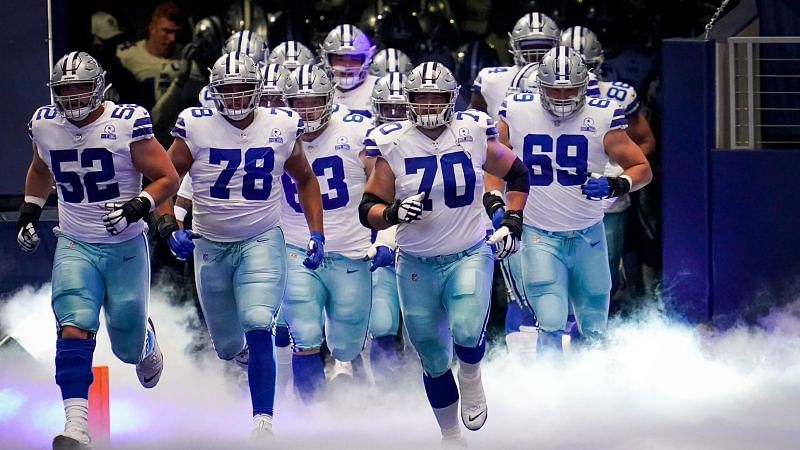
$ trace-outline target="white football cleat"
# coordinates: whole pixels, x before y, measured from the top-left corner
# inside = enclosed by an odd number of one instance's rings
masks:
[[[330,375],[330,379],[335,380],[338,376],[347,377],[346,379],[353,379],[353,367],[352,362],[344,362],[334,359],[334,363],[331,370]]]
[[[472,431],[478,430],[483,426],[486,421],[487,415],[487,404],[484,389],[482,384],[480,368],[477,377],[469,379],[462,376],[462,371],[458,371],[458,383],[461,400],[461,414],[462,420],[466,428]]]
[[[272,417],[265,414],[258,414],[253,417],[253,427],[250,436],[251,443],[264,443],[272,440],[274,436],[272,429]]]
[[[53,450],[90,450],[92,449],[90,436],[84,426],[81,426],[72,421],[67,421],[65,425],[65,430],[54,438],[52,445]]]
[[[152,353],[136,364],[136,373],[139,380],[143,387],[147,388],[151,388],[157,385],[163,370],[163,356],[157,340],[152,320],[148,317],[148,323],[147,327],[149,332],[146,333],[146,339],[148,339],[152,331],[154,346]]]

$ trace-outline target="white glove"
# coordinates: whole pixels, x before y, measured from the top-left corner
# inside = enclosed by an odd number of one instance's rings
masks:
[[[406,198],[402,201],[398,200],[384,210],[384,219],[388,222],[394,224],[405,223],[409,223],[413,221],[420,220],[423,209],[422,203],[426,195],[425,191],[420,193]]]
[[[506,226],[500,226],[487,240],[487,244],[491,245],[494,251],[496,259],[501,260],[518,251],[520,247],[520,240],[512,235],[511,230]]]

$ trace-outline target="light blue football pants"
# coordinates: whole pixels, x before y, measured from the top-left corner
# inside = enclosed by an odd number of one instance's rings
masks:
[[[372,309],[370,317],[369,330],[372,337],[395,336],[399,334],[400,318],[400,307],[395,267],[381,267],[372,273]]]
[[[415,257],[400,250],[397,265],[397,282],[404,323],[411,342],[421,359],[424,370],[433,378],[440,376],[448,370],[451,363],[454,343],[463,347],[476,348],[483,340],[489,311],[493,270],[493,257],[490,248],[481,241],[463,252],[448,255],[429,257]]]
[[[602,220],[583,230],[561,232],[551,232],[525,225],[522,244],[524,283],[526,297],[534,310],[541,330],[548,332],[563,330],[566,324],[568,312],[568,303],[571,302],[580,332],[586,336],[605,333],[607,323],[611,283],[608,262],[606,240]]]
[[[196,285],[200,302],[215,350],[221,359],[230,360],[243,350],[245,342],[244,334],[251,330],[271,330],[286,286],[287,268],[284,237],[280,228],[276,227],[247,240],[238,242],[216,242],[203,238],[195,240],[194,256]]]
[[[122,361],[132,364],[139,362],[142,356],[144,345],[150,285],[150,261],[146,238],[143,234],[121,243],[106,244],[86,243],[62,235],[58,238],[52,270],[52,306],[59,329],[64,326],[71,326],[94,333],[98,331],[100,310],[102,306],[113,353]]]
[[[321,265],[315,270],[307,269],[302,263],[306,256],[306,250],[287,244],[286,249],[289,265],[289,277],[283,306],[284,316],[288,324],[293,345],[296,351],[318,348],[322,345],[324,331],[327,344],[333,357],[340,361],[352,361],[358,356],[364,346],[368,329],[371,304],[372,287],[369,261],[349,259],[337,253],[326,253]]]

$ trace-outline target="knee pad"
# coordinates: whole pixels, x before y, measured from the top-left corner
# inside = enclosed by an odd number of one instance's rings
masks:
[[[288,347],[291,342],[289,330],[287,326],[279,325],[275,327],[275,347]]]

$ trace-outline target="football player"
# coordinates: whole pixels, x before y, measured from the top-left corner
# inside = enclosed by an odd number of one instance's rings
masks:
[[[486,400],[482,384],[480,363],[485,351],[484,331],[489,310],[493,264],[492,252],[486,241],[486,229],[480,198],[483,188],[483,172],[487,171],[507,181],[508,209],[500,227],[487,242],[495,246],[498,259],[506,257],[518,249],[522,226],[522,211],[529,188],[528,171],[509,149],[497,141],[494,120],[480,111],[453,112],[459,88],[452,73],[440,63],[426,62],[414,68],[405,80],[404,89],[409,110],[409,120],[387,123],[372,131],[366,150],[377,158],[359,209],[362,224],[380,230],[398,225],[396,238],[399,251],[396,268],[399,296],[408,335],[422,362],[424,387],[445,441],[463,441],[458,421],[459,393],[461,398],[461,419],[469,430],[479,430],[485,422],[487,413]],[[450,367],[454,350],[459,362],[458,386]]]
[[[25,252],[35,251],[40,241],[36,227],[54,180],[57,187],[60,230],[52,270],[52,306],[57,322],[55,381],[61,390],[66,418],[65,430],[54,438],[53,448],[89,449],[91,441],[88,431],[88,389],[93,380],[92,363],[101,306],[105,313],[106,327],[114,354],[123,362],[136,365],[137,376],[144,387],[152,388],[159,382],[163,367],[163,359],[152,322],[148,317],[150,269],[145,220],[156,205],[175,194],[178,186],[178,177],[163,148],[154,137],[150,116],[144,108],[131,104],[118,105],[104,100],[105,73],[96,60],[86,52],[70,52],[56,62],[49,83],[55,104],[37,109],[28,125],[33,145],[33,156],[25,182],[25,199],[16,228],[18,245]],[[142,175],[153,181],[142,191]]]
[[[531,176],[531,193],[524,211],[525,232],[522,247],[522,269],[525,293],[536,314],[541,332],[538,339],[539,348],[561,349],[561,337],[567,321],[568,303],[572,303],[580,334],[590,338],[601,337],[606,330],[611,282],[607,261],[606,241],[602,222],[605,199],[618,197],[650,183],[652,171],[640,148],[625,133],[626,121],[623,110],[613,101],[599,98],[586,98],[589,70],[580,55],[569,47],[558,46],[547,53],[538,69],[538,94],[520,93],[507,97],[500,110],[499,138],[525,161]],[[624,170],[619,176],[601,176],[609,159],[616,161]],[[499,183],[488,190],[499,190]]]
[[[254,60],[242,52],[232,52],[220,57],[212,68],[209,87],[216,109],[190,108],[180,113],[172,133],[175,138],[168,153],[179,174],[191,173],[194,230],[178,229],[169,201],[159,211],[158,232],[167,242],[177,258],[184,259],[194,254],[195,277],[198,295],[216,353],[222,360],[230,360],[249,351],[248,378],[253,410],[252,439],[259,441],[271,436],[274,404],[275,370],[272,333],[274,322],[286,284],[287,266],[284,237],[280,227],[282,188],[280,178],[286,171],[294,177],[310,235],[304,254],[304,263],[313,270],[322,262],[324,240],[319,187],[305,156],[299,136],[303,130],[303,122],[296,112],[282,108],[263,108],[258,106],[262,90],[261,73]]]
[[[232,52],[241,52],[251,57],[259,67],[263,66],[265,63],[267,48],[265,40],[258,34],[249,30],[243,30],[235,33],[226,40],[222,53],[225,54]],[[203,87],[198,95],[200,106],[212,109],[215,109],[215,102],[209,90],[209,85]]]
[[[378,231],[375,242],[370,248],[369,255],[373,262],[370,268],[373,272],[372,281],[372,308],[370,316],[369,329],[372,340],[369,350],[369,359],[376,384],[382,388],[387,389],[393,385],[393,373],[397,370],[401,355],[397,348],[397,337],[400,330],[400,308],[394,264],[396,244],[395,235],[397,226]],[[406,76],[400,72],[391,72],[378,79],[371,94],[373,122],[375,127],[388,123],[407,119],[407,101],[402,87]],[[372,139],[371,134],[377,129],[373,127],[366,136],[366,140]]]
[[[284,41],[272,49],[267,59],[267,64],[280,64],[290,71],[293,71],[302,65],[311,64],[315,64],[315,56],[308,47],[297,41]]]
[[[559,42],[561,33],[559,27],[551,18],[544,14],[535,12],[526,14],[517,21],[509,35],[511,51],[514,57],[515,66],[507,67],[495,67],[485,68],[480,71],[473,84],[470,107],[486,112],[497,121],[499,108],[515,75],[527,64],[540,62],[543,55],[550,49]]]
[[[358,28],[352,25],[347,24],[338,26],[329,32],[323,42],[320,49],[320,56],[324,67],[332,76],[335,87],[334,103],[346,106],[350,112],[370,117],[371,103],[370,99],[372,88],[377,78],[367,73],[376,48],[365,34]]]
[[[590,71],[599,78],[594,84],[590,81],[587,95],[616,101],[621,105],[628,124],[626,131],[633,141],[641,148],[646,157],[653,152],[655,147],[655,138],[647,120],[641,112],[637,93],[633,87],[621,81],[608,81],[600,79],[603,60],[603,48],[596,34],[585,27],[577,26],[566,29],[562,34],[561,45],[572,47],[583,57]],[[631,203],[629,194],[608,201],[604,222],[609,253],[608,257],[612,281],[616,279],[622,258],[627,211]],[[606,175],[619,176],[622,172],[622,168],[612,160],[606,168]]]
[[[370,246],[370,230],[359,225],[357,210],[367,176],[361,144],[370,126],[368,119],[362,115],[352,114],[344,116],[332,115],[334,87],[325,70],[317,66],[305,65],[292,72],[283,85],[284,98],[288,105],[304,119],[305,131],[302,137],[308,160],[321,185],[324,220],[327,225],[326,253],[322,267],[315,272],[302,265],[303,243],[307,234],[303,220],[304,209],[297,199],[293,180],[287,176],[283,177],[286,204],[283,215],[289,264],[289,278],[283,305],[283,313],[288,324],[294,347],[292,366],[296,391],[302,400],[308,403],[320,400],[324,397],[325,380],[320,350],[324,336],[338,371],[352,374],[352,363],[364,347],[368,326],[371,303],[371,282],[370,265],[364,258]]]

